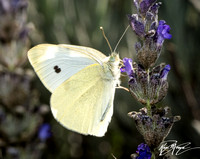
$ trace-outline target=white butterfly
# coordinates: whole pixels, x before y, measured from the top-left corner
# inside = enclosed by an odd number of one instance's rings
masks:
[[[120,64],[119,54],[113,53],[108,57],[96,50],[88,47],[69,45],[60,45],[42,44],[32,48],[28,52],[28,57],[30,62],[40,79],[46,87],[52,94],[50,103],[52,112],[55,119],[65,127],[76,132],[87,135],[103,136],[107,130],[108,125],[111,119],[113,112],[113,103],[116,85],[119,84],[120,73],[119,62]]]

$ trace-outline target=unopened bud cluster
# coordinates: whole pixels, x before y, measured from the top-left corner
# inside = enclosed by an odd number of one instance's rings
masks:
[[[129,80],[129,88],[132,95],[135,98],[141,103],[143,104],[147,104],[147,102],[152,105],[153,104],[155,104],[159,102],[165,97],[167,93],[168,85],[167,78],[166,78],[168,73],[170,69],[170,66],[168,65],[162,64],[158,66],[153,68],[150,72],[146,71],[142,66],[143,65],[138,64],[134,63],[136,64],[133,64],[133,69],[135,70],[132,77]]]
[[[136,126],[138,130],[143,136],[145,141],[151,149],[153,149],[159,146],[160,143],[166,138],[170,131],[174,123],[175,122],[179,120],[180,120],[180,116],[168,116],[170,113],[170,108],[168,107],[158,109],[154,106],[152,106],[151,116],[147,115],[147,109],[145,108],[140,109],[140,111],[138,112],[130,112],[129,115],[131,117],[135,120]]]

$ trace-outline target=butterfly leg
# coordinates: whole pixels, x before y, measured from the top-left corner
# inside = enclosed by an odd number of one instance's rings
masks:
[[[128,88],[122,86],[118,86],[115,88],[120,89],[122,89],[128,92],[130,92]]]

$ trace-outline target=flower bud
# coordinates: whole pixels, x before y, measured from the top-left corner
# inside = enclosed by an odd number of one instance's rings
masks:
[[[151,116],[147,115],[147,108],[143,108],[138,112],[130,112],[128,115],[134,119],[136,126],[138,130],[143,136],[145,141],[150,148],[151,149],[153,149],[159,146],[160,143],[166,138],[172,127],[174,123],[180,120],[180,116],[169,116],[171,117],[166,116],[168,113],[169,109],[165,108],[160,108],[158,109],[154,106],[152,106],[151,111]]]
[[[161,101],[167,94],[168,85],[167,78],[168,73],[170,69],[170,65],[166,65],[162,64],[158,66],[153,68],[150,72],[148,72],[140,65],[135,63],[133,66],[134,73],[130,76],[129,77],[129,88],[130,92],[135,99],[136,97],[136,100],[143,104],[147,104],[148,103],[152,105],[157,103]]]
[[[151,34],[150,37],[146,37],[145,41],[143,42],[143,46],[136,52],[138,61],[139,65],[140,64],[145,68],[147,69],[153,66],[158,58],[160,54],[160,50],[157,50],[157,48],[153,41],[151,37]],[[148,34],[147,36],[149,36]]]

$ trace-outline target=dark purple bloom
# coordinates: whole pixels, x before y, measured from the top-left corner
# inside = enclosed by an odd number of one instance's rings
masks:
[[[136,159],[151,159],[151,154],[152,156],[150,149],[147,144],[141,143],[140,146],[139,144],[136,152],[138,153],[138,157],[137,155]]]
[[[25,7],[26,9],[28,4],[26,0],[11,0],[11,8],[14,10],[12,11],[23,10]]]
[[[138,36],[144,36],[145,35],[145,31],[144,24],[142,22],[138,21],[138,15],[127,15],[129,20],[130,25],[135,32]]]
[[[157,2],[159,3],[155,3],[150,9],[150,12],[154,14],[158,14],[158,10],[162,3],[161,2]]]
[[[23,11],[22,10],[27,8],[28,4],[27,0],[5,0],[7,1],[3,0],[0,0],[0,13],[14,13],[19,11]]]
[[[158,45],[162,45],[164,41],[164,39],[171,39],[172,37],[173,36],[169,33],[170,27],[170,26],[166,24],[167,23],[163,20],[160,20],[159,23],[157,30],[157,43]]]
[[[122,71],[120,72],[126,72],[128,76],[130,76],[134,73],[133,72],[132,59],[128,58],[124,58],[123,60],[124,68],[123,66],[120,70]]]
[[[20,0],[11,0],[11,6],[14,8],[18,8],[19,4],[20,4]]]
[[[154,23],[153,21],[150,27],[150,30],[156,30],[157,26],[155,25],[157,24],[155,20]]]
[[[160,77],[161,79],[166,80],[167,78],[167,76],[171,68],[169,64],[165,66],[161,72]]]
[[[47,123],[45,123],[41,125],[38,132],[38,136],[41,141],[45,141],[52,136],[51,130],[51,126]]]
[[[152,21],[154,16],[154,14],[150,12],[147,12],[146,15],[146,20],[148,21]]]
[[[156,1],[157,0],[143,0],[140,4],[140,10],[143,15],[147,14],[146,13],[149,9]]]

